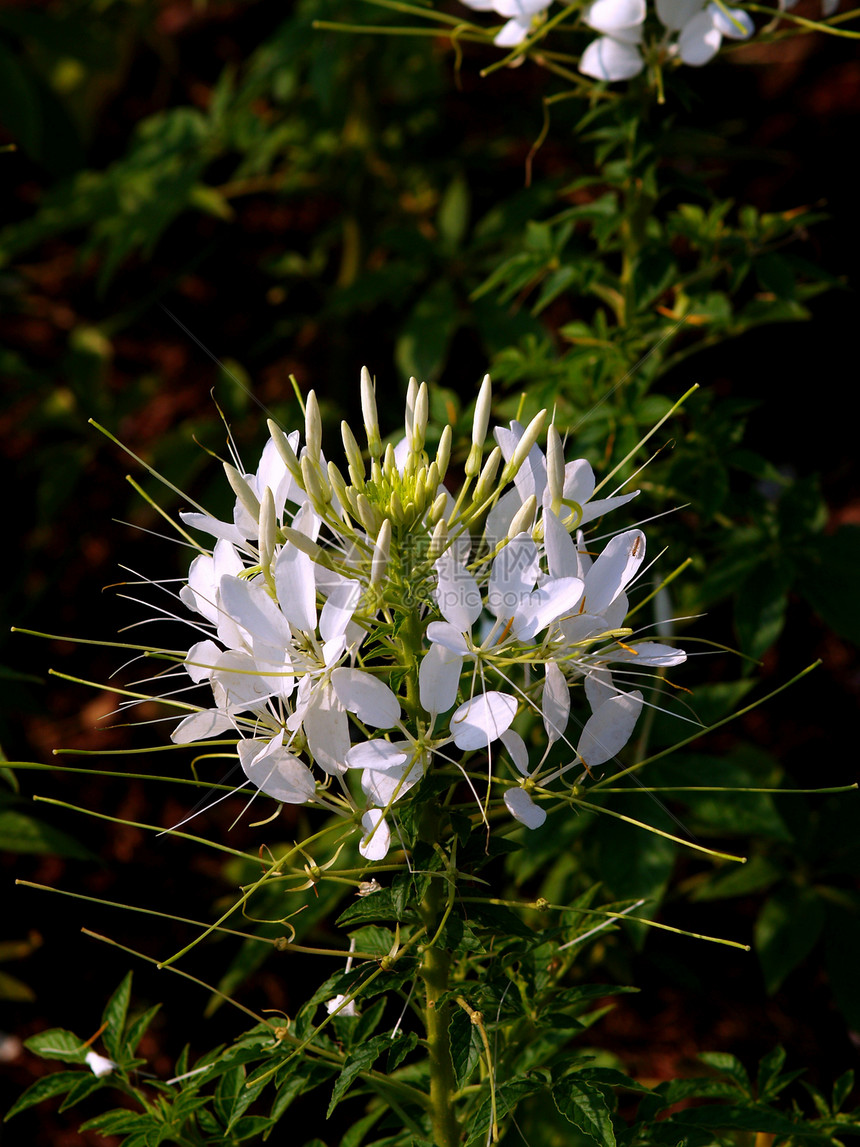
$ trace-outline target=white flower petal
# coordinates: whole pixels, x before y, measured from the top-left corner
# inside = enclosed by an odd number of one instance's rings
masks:
[[[390,832],[386,821],[380,809],[372,808],[366,811],[361,818],[361,822],[366,834],[362,839],[359,845],[359,851],[367,860],[381,860],[386,856],[390,845]]]
[[[544,725],[549,743],[552,744],[562,737],[568,724],[570,709],[570,692],[568,684],[561,670],[555,662],[550,661],[546,665],[545,679],[541,702],[541,709]]]
[[[434,594],[441,613],[452,626],[462,633],[470,630],[481,614],[483,607],[482,597],[476,581],[464,564],[456,560],[450,552],[447,552],[433,564],[438,579]]]
[[[301,723],[311,752],[316,763],[328,774],[335,775],[346,771],[346,756],[350,749],[349,726],[346,712],[330,686],[317,686],[311,693]]]
[[[441,643],[434,642],[422,660],[419,669],[419,697],[422,707],[430,714],[444,713],[453,706],[456,700],[464,656]]]
[[[405,751],[402,746],[382,739],[376,739],[369,741],[363,742],[351,748],[346,756],[346,763],[349,768],[355,768],[381,770],[401,768],[409,759],[409,753]]]
[[[389,728],[395,724],[400,717],[401,707],[395,695],[388,686],[370,674],[359,670],[342,667],[331,671],[331,682],[337,696],[344,708],[356,714],[363,723],[378,728]]]
[[[545,822],[547,815],[545,811],[534,803],[530,795],[521,788],[513,788],[506,791],[504,795],[504,801],[511,815],[529,828],[534,829],[541,827]]]
[[[517,701],[512,697],[497,691],[489,691],[473,698],[461,705],[452,716],[449,726],[457,747],[464,750],[472,750],[484,747],[499,737],[512,723],[517,711]]]
[[[722,39],[720,31],[714,24],[711,14],[706,11],[694,17],[685,25],[680,34],[678,42],[679,55],[683,62],[692,66],[701,66],[710,61],[719,50]]]
[[[639,26],[644,22],[646,14],[645,0],[596,0],[583,12],[583,19],[593,29],[609,35],[615,35],[618,30]]]
[[[645,535],[639,530],[631,530],[612,538],[585,577],[585,611],[595,615],[602,614],[623,590],[634,576],[645,556]]]
[[[750,15],[741,9],[729,9],[724,11],[712,2],[707,10],[711,15],[714,25],[722,35],[732,39],[742,40],[750,37],[755,32],[755,26]]]
[[[513,631],[519,640],[528,641],[544,629],[549,623],[566,614],[572,612],[582,597],[584,582],[578,578],[571,577],[550,580],[522,600],[514,615]]]
[[[286,619],[276,604],[262,586],[237,577],[225,576],[220,580],[219,591],[221,606],[230,617],[253,637],[259,638],[269,645],[277,643],[289,648],[292,640],[292,635]]]
[[[98,1077],[102,1077],[111,1073],[119,1066],[113,1061],[89,1049],[85,1056],[85,1061],[93,1073]]]
[[[680,664],[686,661],[687,656],[684,650],[656,642],[639,642],[631,645],[630,650],[620,648],[612,652],[611,658],[613,662],[627,662],[633,665],[647,666],[664,668]]]
[[[529,772],[529,763],[528,750],[522,737],[512,729],[508,729],[501,734],[499,738],[509,754],[518,771],[527,776]]]
[[[612,82],[629,79],[639,74],[645,65],[638,47],[607,36],[603,36],[588,45],[580,60],[579,71],[596,79]]]
[[[530,30],[530,19],[522,20],[518,18],[513,18],[508,21],[494,38],[494,44],[498,47],[512,47],[517,45],[527,38]]]
[[[257,740],[243,740],[238,743],[237,751],[244,773],[257,788],[281,803],[303,804],[312,799],[316,788],[312,773],[300,760],[290,753],[276,739],[268,743]]]
[[[219,734],[226,731],[235,732],[235,726],[229,717],[220,709],[208,709],[190,715],[182,720],[171,735],[171,742],[178,744],[187,744],[199,741]]]
[[[666,28],[672,31],[681,31],[687,23],[702,11],[705,6],[705,0],[656,0],[656,10],[658,18]]]
[[[590,769],[613,758],[624,746],[631,736],[642,706],[642,694],[637,691],[630,693],[619,693],[601,705],[585,724],[577,748],[578,754]]]
[[[198,683],[211,678],[212,672],[223,652],[214,642],[207,640],[196,644],[189,650],[184,663],[187,672],[194,682]]]
[[[274,564],[274,578],[279,604],[285,618],[290,625],[307,633],[315,632],[317,624],[314,564],[310,556],[289,543],[281,549]]]

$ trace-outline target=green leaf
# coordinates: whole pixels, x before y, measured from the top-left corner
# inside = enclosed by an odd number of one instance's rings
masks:
[[[402,1062],[406,1057],[418,1044],[418,1035],[414,1032],[403,1033],[402,1030],[392,1042],[387,1061],[387,1070],[390,1075]]]
[[[67,1062],[84,1063],[87,1049],[83,1047],[81,1039],[71,1031],[57,1028],[44,1031],[33,1036],[24,1041],[24,1046],[35,1054],[43,1058],[56,1059]]]
[[[47,853],[69,858],[87,860],[96,860],[96,856],[69,835],[29,815],[10,808],[0,810],[0,847],[8,851],[22,853]]]
[[[214,1112],[219,1121],[226,1128],[230,1123],[233,1116],[234,1109],[245,1092],[246,1069],[244,1064],[239,1064],[222,1075],[218,1082],[215,1093]]]
[[[598,1087],[573,1075],[555,1084],[552,1089],[552,1097],[560,1113],[581,1131],[601,1147],[615,1147],[615,1137],[612,1125],[611,1116],[603,1091]]]
[[[130,1023],[124,1038],[124,1050],[126,1055],[133,1056],[136,1051],[141,1039],[148,1029],[153,1019],[160,1009],[161,1005],[157,1003]]]
[[[16,1114],[47,1099],[70,1090],[81,1079],[82,1073],[78,1072],[62,1071],[42,1078],[33,1083],[16,1101],[4,1117],[4,1121],[10,1119]]]
[[[101,1019],[107,1026],[103,1034],[103,1039],[109,1057],[117,1060],[121,1058],[122,1042],[122,1036],[131,993],[132,973],[128,972],[105,1006]]]
[[[451,1056],[458,1088],[466,1085],[479,1062],[483,1046],[479,1030],[464,1009],[456,1007],[453,1012],[448,1030],[449,1034]]]
[[[860,645],[860,596],[857,592],[857,572],[860,567],[860,527],[853,525],[841,526],[833,535],[816,537],[814,546],[809,547],[799,569],[801,590],[825,622],[839,634]]]
[[[723,1052],[707,1052],[699,1054],[697,1058],[716,1071],[734,1081],[743,1092],[748,1095],[752,1095],[751,1083],[747,1072],[740,1060],[732,1054]]]
[[[505,1116],[514,1112],[519,1102],[528,1096],[547,1087],[541,1073],[535,1072],[528,1076],[514,1077],[496,1088],[495,1099],[496,1103],[497,1119],[501,1123]],[[472,1144],[476,1140],[485,1137],[491,1124],[492,1116],[492,1105],[489,1093],[481,1102],[469,1131],[468,1143]]]
[[[756,1085],[759,1098],[763,1099],[770,1098],[771,1094],[778,1093],[769,1091],[778,1079],[786,1058],[786,1051],[782,1046],[778,1045],[761,1059],[759,1066]]]
[[[468,229],[470,206],[470,193],[468,183],[459,172],[449,183],[442,196],[437,214],[437,225],[439,233],[447,249],[452,252],[460,246]]]
[[[86,1098],[91,1094],[105,1086],[107,1081],[105,1077],[99,1077],[87,1072],[81,1073],[74,1087],[70,1089],[62,1103],[59,1110],[64,1111],[74,1106]]]
[[[444,366],[449,343],[459,322],[457,303],[452,287],[447,280],[438,280],[420,297],[400,330],[395,349],[395,360],[402,375],[416,377],[420,380],[437,378]]]
[[[771,994],[777,990],[785,978],[810,952],[818,940],[824,926],[825,914],[824,905],[818,893],[813,888],[801,888],[788,884],[778,889],[763,906],[755,925],[754,942],[763,970],[767,992]]]
[[[709,1130],[718,1129],[758,1132],[782,1136],[804,1134],[803,1125],[771,1109],[750,1104],[749,1106],[710,1105],[683,1110],[670,1117],[666,1122],[678,1127],[697,1127]],[[805,1134],[816,1135],[815,1131],[810,1127]]]
[[[746,895],[766,889],[782,878],[784,872],[778,866],[764,856],[757,855],[750,858],[746,864],[723,868],[694,888],[690,899],[697,901],[705,901]]]
[[[740,587],[735,604],[735,622],[742,651],[754,658],[759,658],[775,643],[783,629],[788,602],[788,591],[792,581],[792,570],[784,561],[766,560],[759,565]]]
[[[374,1037],[365,1044],[350,1054],[335,1084],[326,1117],[330,1117],[332,1112],[343,1097],[359,1073],[369,1069],[378,1057],[390,1044],[390,1036],[386,1034]]]

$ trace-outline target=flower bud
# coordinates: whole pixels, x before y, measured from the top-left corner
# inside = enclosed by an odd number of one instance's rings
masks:
[[[385,519],[382,523],[377,537],[371,562],[371,569],[370,586],[377,586],[381,584],[387,570],[390,555],[391,537],[391,520]]]
[[[518,472],[532,448],[536,443],[542,429],[547,411],[543,408],[530,422],[517,445],[511,458],[502,472],[502,484],[508,483]]]
[[[441,482],[444,479],[450,459],[452,440],[452,429],[450,424],[446,424],[441,433],[436,456],[436,461]]]
[[[497,474],[503,455],[500,447],[496,446],[491,452],[484,465],[477,482],[473,496],[473,504],[480,505],[490,496],[494,487]]]
[[[365,478],[365,468],[360,448],[347,422],[343,421],[341,425],[341,433],[351,481],[353,485],[363,489]]]
[[[328,480],[324,477],[320,468],[308,455],[304,455],[301,460],[301,470],[304,488],[315,510],[324,515],[331,500],[331,490],[328,484]]]
[[[413,419],[413,428],[410,443],[412,451],[417,455],[423,452],[429,415],[429,397],[427,385],[422,382],[419,387],[416,398]]]
[[[224,462],[224,469],[228,480],[237,498],[254,521],[259,521],[260,511],[260,502],[244,477],[231,464]]]
[[[448,506],[448,495],[443,491],[438,494],[430,508],[428,516],[429,523],[435,527],[442,523],[447,527],[446,517]]]
[[[319,406],[314,391],[312,390],[307,394],[305,413],[305,426],[306,448],[307,453],[315,462],[319,462],[322,442],[322,426]]]
[[[362,367],[360,389],[362,413],[369,451],[372,458],[376,459],[381,455],[382,449],[378,421],[374,386],[366,367]]]
[[[258,532],[258,540],[260,560],[264,573],[269,570],[274,556],[274,549],[277,532],[277,526],[274,497],[271,489],[267,485],[264,489],[260,504]]]
[[[558,514],[562,504],[564,486],[565,466],[561,438],[555,426],[551,424],[547,431],[547,453],[546,457],[547,473],[547,482],[553,513]]]
[[[507,537],[510,539],[523,532],[531,530],[534,520],[537,508],[537,499],[535,495],[531,495],[515,514],[508,530]]]
[[[380,528],[381,521],[380,517],[366,496],[362,493],[358,493],[356,499],[356,510],[362,525],[369,535],[375,536]]]
[[[447,523],[443,517],[436,522],[429,546],[429,557],[431,561],[435,561],[445,552],[448,547],[448,534]]]
[[[465,467],[465,472],[468,477],[473,477],[480,471],[483,446],[486,437],[491,409],[492,395],[490,376],[485,374],[479,393],[473,418],[472,435],[472,443]]]
[[[298,483],[302,484],[302,474],[298,459],[286,435],[274,421],[268,420],[268,428],[273,441],[292,478]]]

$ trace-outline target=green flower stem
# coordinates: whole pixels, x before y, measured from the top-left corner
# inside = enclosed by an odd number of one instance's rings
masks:
[[[434,942],[427,942],[421,955],[420,972],[425,988],[424,1020],[430,1072],[430,1112],[433,1132],[432,1140],[436,1147],[456,1147],[460,1142],[460,1132],[454,1109],[454,1097],[457,1089],[451,1056],[449,1035],[450,1005],[439,1003],[448,990],[448,976],[450,965],[450,954]],[[431,880],[419,908],[419,914],[427,934],[435,939],[445,888],[442,882]],[[422,838],[432,843],[437,839],[441,809],[428,804],[422,827]]]

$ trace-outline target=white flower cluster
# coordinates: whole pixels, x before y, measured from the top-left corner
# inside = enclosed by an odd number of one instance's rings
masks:
[[[684,64],[700,66],[712,59],[720,49],[723,38],[746,39],[754,33],[754,23],[744,10],[727,7],[721,0],[655,0],[656,15],[664,30],[657,47],[662,58],[677,57]],[[579,69],[583,74],[603,81],[619,81],[633,78],[643,70],[646,62],[642,47],[647,10],[646,0],[594,0],[583,10],[583,21],[592,29],[603,34],[588,45],[580,60]],[[461,0],[473,10],[491,10],[508,19],[493,40],[499,47],[513,47],[522,42],[539,23],[553,0]],[[839,0],[824,0],[828,5]]]
[[[379,860],[389,849],[391,808],[433,767],[476,783],[467,770],[470,755],[480,751],[490,788],[499,784],[509,813],[532,828],[547,815],[533,797],[575,768],[578,776],[612,759],[628,741],[643,703],[642,693],[621,687],[637,667],[663,668],[684,661],[685,653],[667,645],[629,638],[626,591],[645,557],[645,536],[638,528],[615,535],[596,558],[586,546],[581,528],[636,496],[632,493],[595,499],[595,476],[586,460],[564,463],[560,436],[549,426],[546,455],[537,444],[545,411],[524,428],[517,423],[495,430],[496,446],[483,458],[492,394],[486,377],[477,403],[464,479],[456,496],[444,486],[453,436],[446,426],[432,461],[424,449],[430,399],[426,385],[410,380],[403,441],[382,450],[373,383],[364,370],[360,385],[370,470],[347,423],[341,425],[348,475],[322,456],[319,408],[312,392],[307,398],[304,446],[297,431],[286,435],[274,423],[255,474],[225,466],[236,499],[231,523],[200,513],[183,513],[185,523],[216,538],[213,549],[195,558],[180,596],[202,637],[188,652],[183,665],[195,684],[209,686],[214,704],[188,710],[172,735],[175,743],[196,743],[222,734],[238,735],[238,761],[251,784],[282,803],[315,803],[362,824],[361,854]],[[513,724],[528,708],[540,715],[547,736],[536,763]],[[568,737],[572,685],[583,685],[587,711],[574,745]],[[546,756],[558,742],[569,748],[566,762],[549,769]],[[499,771],[496,757],[501,747],[512,764]]]

